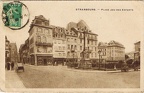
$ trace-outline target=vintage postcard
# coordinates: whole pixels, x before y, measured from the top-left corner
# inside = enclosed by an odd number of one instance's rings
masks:
[[[1,77],[0,75],[1,82],[0,86],[2,92],[44,92],[81,93],[85,92],[86,93],[92,92],[93,93],[144,93],[144,62],[143,55],[144,20],[143,1],[125,0],[120,0],[112,1],[107,0],[99,1],[101,0],[80,1],[68,0],[70,1],[60,0],[50,1],[32,0],[34,1],[26,0],[18,1],[8,0],[2,0],[0,3],[0,40],[1,44],[0,49],[0,65]]]

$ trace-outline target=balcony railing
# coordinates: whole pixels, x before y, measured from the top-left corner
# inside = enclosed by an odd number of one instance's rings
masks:
[[[39,46],[53,46],[53,44],[52,43],[42,42],[36,42],[36,45]]]

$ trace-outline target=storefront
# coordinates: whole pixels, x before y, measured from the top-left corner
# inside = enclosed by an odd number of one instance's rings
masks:
[[[37,65],[52,65],[53,61],[53,58],[51,54],[38,54],[36,55],[37,61]]]
[[[66,60],[65,58],[54,58],[53,61],[55,63],[58,65],[60,64],[65,65],[63,64],[67,61]]]

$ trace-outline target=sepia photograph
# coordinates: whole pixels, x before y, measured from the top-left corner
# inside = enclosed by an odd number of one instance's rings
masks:
[[[118,89],[119,91],[129,89],[135,89],[138,91],[135,93],[143,93],[142,89],[143,85],[142,72],[142,48],[143,36],[142,38],[143,30],[143,20],[144,16],[141,1],[1,1],[1,24],[3,33],[4,55],[3,61],[5,77],[5,86],[6,90],[11,89],[13,91],[31,89],[41,89],[39,90],[48,89],[94,89],[96,93],[100,93],[95,89],[103,89],[101,90],[110,89]]]

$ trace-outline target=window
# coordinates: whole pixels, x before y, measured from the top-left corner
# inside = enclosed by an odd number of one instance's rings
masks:
[[[71,49],[73,49],[73,45],[71,45]]]
[[[82,43],[82,39],[80,39],[80,43]]]
[[[65,46],[63,46],[63,50],[65,50]]]
[[[82,50],[82,46],[80,46],[80,50]]]
[[[91,41],[92,46],[93,45],[93,41]]]
[[[38,47],[37,50],[38,53],[42,52],[40,51],[40,47]]]
[[[65,53],[63,53],[63,56],[65,56]]]
[[[46,43],[46,38],[47,37],[43,36],[43,42]]]
[[[70,49],[70,45],[68,45],[68,49]]]
[[[59,46],[59,50],[61,50],[61,46]]]
[[[43,47],[44,51],[42,52],[47,53],[47,47]]]
[[[61,53],[59,53],[59,56],[61,56]]]
[[[77,39],[75,39],[75,44],[77,41]]]
[[[75,50],[77,50],[77,46],[75,44]]]
[[[69,38],[67,38],[67,41],[69,41]]]
[[[41,42],[41,37],[39,36],[37,36],[37,42]]]
[[[37,32],[40,33],[42,32],[42,28],[37,28]]]
[[[62,43],[65,44],[65,41],[63,39]]]
[[[41,24],[43,23],[39,20],[36,20],[35,23],[37,24]]]

